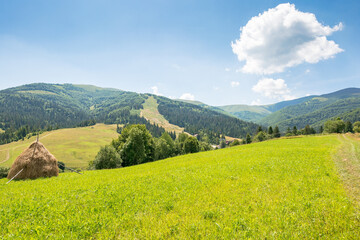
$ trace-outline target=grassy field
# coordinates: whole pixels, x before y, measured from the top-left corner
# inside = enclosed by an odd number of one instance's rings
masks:
[[[176,133],[180,133],[184,131],[184,128],[171,124],[164,117],[164,116],[159,113],[158,108],[158,104],[155,98],[151,96],[147,98],[143,105],[143,109],[141,109],[141,111],[140,116],[144,117],[152,123],[163,127],[167,131],[173,132],[174,130]]]
[[[341,178],[344,183],[345,188],[354,203],[356,203],[360,208],[360,135],[348,134],[343,135],[339,135],[338,138],[343,143],[339,146],[336,156],[336,162]]]
[[[66,166],[80,168],[85,168],[88,166],[88,162],[94,159],[101,146],[109,144],[112,139],[117,137],[118,135],[116,131],[116,125],[110,125],[98,124],[94,126],[80,128],[62,129],[44,133],[40,135],[40,140],[51,153],[60,161],[64,162]],[[27,148],[32,142],[36,140],[36,136],[32,138],[4,145],[0,145],[0,167],[10,167],[15,159],[21,154],[23,150]]]
[[[62,174],[56,178],[12,182],[5,186],[6,179],[0,180],[0,238],[7,239],[25,238],[30,239],[162,239],[336,239],[357,239],[360,234],[360,216],[358,207],[347,194],[336,166],[339,159],[334,151],[346,141],[334,135],[276,140],[207,152],[181,156],[152,163],[114,170],[89,171],[82,175],[71,173]]]

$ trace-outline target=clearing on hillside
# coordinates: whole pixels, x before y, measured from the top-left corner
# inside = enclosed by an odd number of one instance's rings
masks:
[[[140,116],[145,118],[153,124],[157,124],[165,129],[166,131],[171,132],[175,131],[178,134],[183,132],[184,128],[171,124],[164,118],[164,116],[159,113],[158,109],[158,105],[157,101],[153,96],[149,96],[145,101],[143,104],[143,109],[141,109]]]
[[[360,234],[360,212],[345,190],[332,156],[341,144],[337,136],[317,136],[275,140],[206,152],[181,156],[160,161],[124,168],[112,170],[89,171],[82,175],[65,173],[56,178],[42,179],[31,181],[18,181],[5,185],[6,180],[0,180],[0,235],[4,239],[24,238],[33,239],[214,239],[357,239]]]
[[[56,158],[57,160],[65,163],[67,167],[80,168],[87,168],[89,161],[93,161],[101,146],[107,145],[110,141],[118,136],[115,125],[96,124],[95,126],[54,130],[50,132],[45,132],[40,135],[40,140],[46,147]],[[28,139],[3,145],[0,145],[0,167],[10,167],[15,159],[33,142],[37,139],[35,136]]]

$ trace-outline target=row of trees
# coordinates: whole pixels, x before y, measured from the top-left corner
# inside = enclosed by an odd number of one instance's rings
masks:
[[[125,167],[154,161],[188,153],[193,153],[201,151],[207,151],[212,149],[210,144],[196,140],[197,138],[184,133],[179,134],[179,136],[174,141],[169,133],[165,132],[158,138],[154,138],[147,129],[145,125],[135,124],[137,125],[129,125],[124,128],[118,138],[113,140],[110,144],[101,148],[94,161],[90,162],[89,167],[91,169],[103,169]]]
[[[324,132],[329,133],[340,133],[355,132],[360,133],[360,121],[356,121],[353,125],[350,121],[343,121],[342,119],[338,118],[334,120],[328,120],[324,125]]]

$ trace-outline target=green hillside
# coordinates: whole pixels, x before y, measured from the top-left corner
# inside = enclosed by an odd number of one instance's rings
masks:
[[[86,85],[58,84],[52,84],[36,83],[8,89],[0,91],[0,128],[6,131],[0,134],[0,144],[9,143],[26,137],[28,133],[34,132],[40,129],[53,130],[51,129],[66,128],[80,126],[86,126],[87,123],[95,121],[99,123],[112,124],[149,124],[144,115],[140,116],[141,111],[144,107],[144,104],[151,94],[141,94],[113,89],[105,89],[94,86]],[[178,129],[185,128],[191,125],[191,132],[196,133],[203,131],[215,131],[213,123],[221,118],[222,129],[216,129],[218,134],[225,134],[231,137],[244,137],[248,131],[251,134],[255,133],[256,126],[253,124],[241,122],[223,111],[212,107],[203,107],[187,103],[181,103],[177,101],[165,98],[161,98],[162,102],[166,102],[173,106],[183,104],[186,108],[187,112],[186,118],[177,116],[178,112],[167,112],[165,115],[159,111],[162,118],[174,125]],[[201,122],[194,123],[197,114],[205,114],[207,118],[201,118]],[[159,106],[163,108],[163,104],[159,101]],[[233,127],[234,121],[239,124]],[[177,117],[181,122],[174,121]],[[164,128],[169,127],[164,125]],[[238,130],[243,127],[241,131]]]
[[[88,167],[88,163],[93,160],[101,147],[108,144],[119,135],[116,131],[116,125],[112,125],[96,124],[98,125],[88,127],[61,129],[42,133],[39,139],[52,154],[56,157],[58,161],[64,162],[69,167],[80,168],[84,169]],[[3,145],[0,145],[0,167],[10,167],[15,159],[33,142],[37,139],[33,136],[32,138]]]
[[[270,105],[253,106],[245,105],[231,105],[217,107],[232,115],[244,120],[254,122],[266,126],[273,126],[278,125],[283,132],[289,127],[297,126],[299,128],[303,128],[308,124],[316,128],[320,127],[325,122],[330,118],[339,117],[354,122],[360,120],[360,116],[356,113],[356,109],[360,108],[360,88],[348,88],[342,90],[327,94],[316,96],[309,96],[297,99],[286,101],[284,101]]]
[[[294,105],[286,107],[269,115],[262,119],[259,123],[263,125],[270,126],[279,125],[280,129],[284,131],[288,127],[298,126],[298,128],[302,128],[309,124],[315,127],[319,127],[326,121],[331,118],[348,114],[350,112],[360,107],[360,89],[356,88],[349,88],[332,93],[314,97],[304,102]],[[356,120],[360,120],[359,116]]]
[[[246,121],[250,121],[255,122],[259,121],[266,116],[272,113],[270,112],[272,111],[267,110],[266,106],[260,106],[240,105],[229,105],[225,106],[220,106],[219,108],[237,117]]]
[[[178,126],[184,128],[187,133],[194,134],[209,135],[223,134],[230,137],[240,138],[244,138],[247,133],[254,134],[259,125],[241,120],[235,117],[226,115],[208,108],[204,108],[196,105],[178,101],[173,101],[166,98],[157,96],[156,98],[159,105],[158,107],[159,113],[163,115],[170,123]]]
[[[347,195],[333,160],[334,149],[340,146],[341,142],[336,135],[330,136],[283,139],[207,152],[182,156],[137,166],[113,170],[89,171],[82,175],[71,173],[61,174],[56,178],[27,181],[14,181],[7,185],[5,179],[0,179],[0,235],[4,239],[24,238],[33,239],[196,239],[313,239],[319,238],[332,239],[357,239],[360,233],[359,210],[353,199]]]

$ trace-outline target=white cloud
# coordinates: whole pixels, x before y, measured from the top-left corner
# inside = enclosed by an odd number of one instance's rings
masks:
[[[240,82],[236,81],[233,81],[229,84],[231,84],[231,87],[236,87],[240,85]]]
[[[291,92],[287,85],[283,79],[282,79],[265,78],[260,80],[258,82],[252,89],[254,92],[259,93],[264,96],[272,99],[285,100],[291,100],[295,98],[295,97],[291,95]]]
[[[232,69],[229,68],[225,68],[225,71],[228,72]]]
[[[181,95],[180,98],[180,99],[187,100],[195,100],[195,96],[189,93],[185,93]]]
[[[306,74],[310,73],[310,69],[306,69],[305,74]]]
[[[158,87],[156,86],[154,86],[149,89],[151,89],[153,94],[160,96],[164,95],[160,93],[159,92]]]
[[[302,12],[295,9],[295,4],[285,3],[269,10],[250,19],[246,25],[240,29],[241,31],[240,38],[231,43],[232,49],[240,61],[246,61],[241,70],[247,73],[266,74],[270,74],[282,72],[289,67],[295,66],[304,62],[311,63],[316,63],[322,60],[334,57],[334,55],[343,51],[334,41],[327,40],[326,37],[337,31],[341,30],[343,26],[341,23],[333,27],[325,26],[318,22],[314,14]]]
[[[261,105],[261,100],[259,99],[255,99],[257,100],[252,101],[250,105]]]

